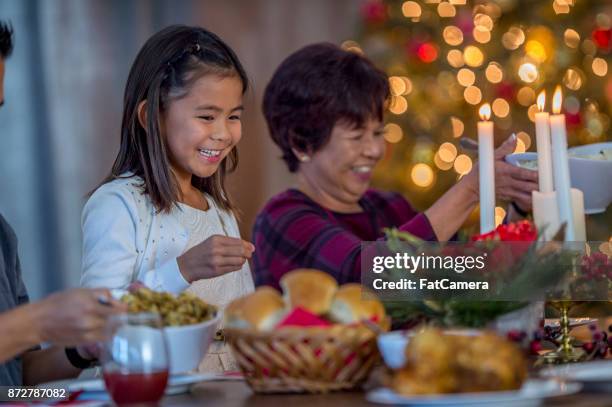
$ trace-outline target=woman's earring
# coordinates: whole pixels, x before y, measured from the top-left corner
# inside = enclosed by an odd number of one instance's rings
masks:
[[[309,162],[310,160],[310,156],[306,155],[302,155],[304,156],[300,156],[299,159],[300,162]]]

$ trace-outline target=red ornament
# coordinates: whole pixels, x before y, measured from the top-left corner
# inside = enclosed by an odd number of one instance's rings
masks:
[[[387,11],[385,6],[382,1],[378,0],[367,1],[361,8],[361,12],[363,19],[368,23],[373,24],[384,23],[387,19]]]
[[[514,99],[516,94],[516,90],[514,85],[508,82],[502,82],[496,86],[496,91],[497,97],[502,98],[508,100],[512,100]]]
[[[420,44],[417,48],[416,53],[418,57],[421,61],[426,63],[430,63],[436,60],[438,56],[438,50],[436,46],[431,43],[428,42]]]
[[[592,36],[594,42],[598,48],[606,52],[610,51],[612,48],[612,29],[597,29],[593,31]]]
[[[566,123],[568,127],[573,128],[580,126],[582,122],[580,112],[574,113],[565,112],[566,119]]]

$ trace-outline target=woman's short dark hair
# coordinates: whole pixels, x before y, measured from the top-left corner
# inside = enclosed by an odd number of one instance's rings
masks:
[[[119,178],[128,171],[142,178],[144,191],[149,195],[155,207],[160,211],[167,211],[179,200],[179,184],[170,169],[166,143],[162,137],[159,124],[161,115],[171,101],[185,96],[193,84],[204,75],[236,76],[241,80],[243,94],[248,90],[248,79],[244,69],[232,49],[217,36],[204,28],[174,25],[160,31],[149,38],[139,52],[131,68],[125,88],[120,150],[110,173],[103,183]],[[225,210],[235,210],[225,188],[226,173],[234,171],[239,160],[235,147],[220,164],[219,168],[212,176],[205,178],[193,176],[192,184],[203,192],[209,193],[218,205]],[[146,130],[141,124],[138,117],[138,109],[141,102],[146,100]]]
[[[265,91],[263,103],[263,110],[272,139],[282,150],[282,157],[292,173],[299,168],[299,162],[292,149],[308,153],[316,152],[326,144],[330,137],[333,127],[339,122],[344,122],[357,128],[362,127],[368,119],[377,119],[382,121],[385,104],[389,96],[388,76],[376,67],[366,58],[358,54],[344,50],[332,43],[319,43],[304,47],[291,55],[283,61],[274,74]]]

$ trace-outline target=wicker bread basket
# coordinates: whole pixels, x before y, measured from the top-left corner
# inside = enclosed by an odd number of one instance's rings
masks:
[[[263,331],[229,328],[224,329],[224,334],[249,385],[256,393],[323,393],[334,391],[353,389],[363,382],[379,359],[379,354],[376,342],[376,334],[372,328],[362,324],[355,325],[334,325],[330,327],[287,327],[271,331]],[[388,330],[388,324],[386,320],[381,329]]]

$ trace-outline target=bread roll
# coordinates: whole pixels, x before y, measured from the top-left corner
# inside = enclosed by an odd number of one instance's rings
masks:
[[[385,311],[383,305],[372,291],[359,284],[351,283],[340,287],[336,293],[332,302],[329,314],[330,319],[335,322],[348,324],[358,322],[364,319],[370,320],[375,317],[378,322],[384,320],[385,316]]]
[[[298,269],[285,274],[280,280],[280,285],[283,291],[283,296],[287,305],[290,309],[301,307],[315,314],[320,315],[327,313],[330,307],[333,298],[338,286],[336,280],[330,275],[324,272],[313,269]]]
[[[273,288],[265,286],[261,286],[253,293],[235,300],[226,307],[224,313],[225,326],[229,327],[246,329],[253,328],[260,330],[272,330],[284,316],[286,312],[283,300],[279,292]]]

